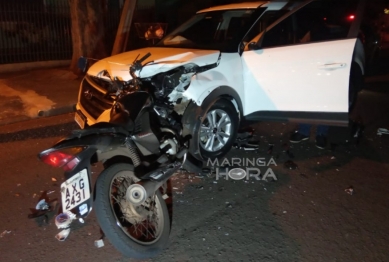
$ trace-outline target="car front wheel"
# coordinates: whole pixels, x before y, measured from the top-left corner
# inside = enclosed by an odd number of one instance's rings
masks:
[[[225,99],[220,99],[206,112],[202,120],[198,136],[199,146],[202,157],[206,159],[209,158],[214,159],[218,157],[221,157],[227,153],[231,148],[236,137],[239,124],[239,120],[238,113],[232,103]]]

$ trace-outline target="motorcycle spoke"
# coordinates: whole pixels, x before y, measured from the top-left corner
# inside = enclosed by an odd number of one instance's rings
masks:
[[[148,244],[157,240],[160,236],[163,226],[163,220],[160,220],[161,213],[159,201],[160,201],[156,194],[150,197],[140,206],[135,207],[126,200],[126,191],[129,186],[137,181],[128,177],[117,177],[112,181],[111,188],[111,198],[112,208],[116,217],[118,225],[124,232],[128,236],[134,240],[143,244]]]

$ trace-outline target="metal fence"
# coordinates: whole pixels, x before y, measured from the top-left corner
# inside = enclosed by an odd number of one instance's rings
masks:
[[[0,3],[0,64],[4,64],[54,60],[66,60],[71,59],[72,55],[71,22],[68,0],[16,0],[6,1],[2,0]],[[112,34],[108,34],[106,40],[107,48],[112,48],[116,31],[120,18],[120,0],[108,0],[108,12],[105,18],[105,24]]]

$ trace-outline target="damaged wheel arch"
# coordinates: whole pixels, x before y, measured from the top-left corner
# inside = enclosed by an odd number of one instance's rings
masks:
[[[198,133],[199,133],[203,118],[206,117],[206,114],[212,106],[219,101],[224,101],[232,104],[236,111],[238,117],[238,121],[237,125],[239,125],[239,122],[243,115],[243,108],[241,100],[239,96],[235,90],[228,86],[220,86],[212,91],[209,95],[205,98],[200,106],[193,101],[190,102],[185,111],[182,118],[183,132],[183,136],[191,136],[189,150],[190,154],[199,160],[204,160],[204,157],[201,152],[200,147],[200,143]]]

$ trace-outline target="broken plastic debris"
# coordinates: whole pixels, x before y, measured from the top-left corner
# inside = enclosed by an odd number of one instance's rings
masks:
[[[83,224],[85,222],[83,218],[79,218],[79,220],[78,218],[79,222]]]
[[[53,177],[52,176],[52,181],[55,182],[57,181],[57,179]]]
[[[54,199],[50,200],[48,196],[46,191],[44,191],[39,198],[38,203],[37,203],[35,208],[30,208],[31,214],[28,215],[28,219],[37,218],[42,216],[46,216],[46,221],[48,218],[47,213],[54,211],[57,207],[58,203],[57,199]],[[34,194],[35,198],[36,194]]]
[[[97,248],[100,248],[104,246],[104,242],[103,239],[98,239],[100,240],[96,240],[95,239],[94,244]]]
[[[381,135],[385,134],[388,135],[389,133],[389,129],[387,128],[378,128],[377,133],[377,135]]]
[[[202,176],[207,175],[212,173],[212,172],[211,168],[203,168],[201,172],[202,174],[201,173]]]
[[[46,199],[42,199],[37,203],[36,208],[36,210],[48,210],[50,208],[49,204],[44,200]]]
[[[297,163],[296,165],[293,161],[289,160],[285,162],[284,165],[285,168],[293,170],[298,168]]]
[[[62,228],[68,228],[73,220],[76,218],[76,215],[68,211],[69,212],[62,213],[55,217],[55,223],[58,229]]]
[[[65,241],[67,237],[68,237],[70,233],[70,229],[65,229],[63,230],[56,235],[55,238],[60,241]]]
[[[345,189],[345,192],[350,195],[353,195],[354,191],[354,190],[352,186],[350,186],[350,187]]]
[[[48,191],[47,194],[51,194],[55,192],[56,191]]]
[[[267,152],[268,154],[272,154],[274,146],[273,144],[269,144],[269,147]]]
[[[294,158],[294,154],[290,152],[290,145],[286,143],[283,144],[284,151],[288,156],[290,158]]]
[[[10,231],[7,230],[3,231],[0,235],[0,237],[2,237],[6,235],[6,234],[10,234],[12,232]]]

